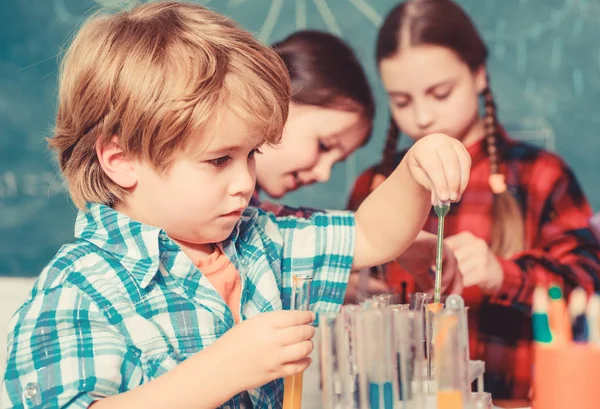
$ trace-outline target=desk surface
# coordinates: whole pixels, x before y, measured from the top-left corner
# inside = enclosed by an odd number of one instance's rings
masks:
[[[497,407],[509,409],[510,408],[530,408],[531,406],[531,402],[527,400],[494,400],[493,403]]]

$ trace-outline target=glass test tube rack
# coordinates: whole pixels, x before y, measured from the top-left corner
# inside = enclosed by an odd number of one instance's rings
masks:
[[[466,313],[464,306],[447,306],[434,313],[426,320],[427,304],[432,301],[425,299],[421,305],[412,305],[412,311],[408,304],[389,305],[389,297],[375,296],[359,306],[344,306],[339,314],[321,314],[319,322],[322,395],[322,409],[484,409],[491,408],[491,396],[483,391],[483,375],[486,367],[483,361],[469,361]],[[477,392],[471,392],[471,386],[475,381]]]

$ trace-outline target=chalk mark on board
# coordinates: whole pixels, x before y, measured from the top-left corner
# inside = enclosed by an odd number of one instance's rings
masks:
[[[522,30],[496,31],[483,30],[484,37],[496,41],[514,41],[527,38],[538,38],[543,34],[559,27],[566,19],[574,9],[578,2],[578,0],[565,0],[561,9],[553,11],[549,19],[545,21],[533,24]]]
[[[364,0],[349,0],[349,2],[353,4],[356,8],[358,10],[377,27],[382,23],[383,19],[373,7]]]
[[[334,15],[331,11],[327,5],[324,0],[313,0],[313,1],[327,28],[329,32],[338,36],[342,36],[342,32],[336,20]]]
[[[306,0],[297,0],[295,1],[296,11],[296,27],[298,30],[302,30],[306,29],[307,25]]]
[[[272,32],[276,24],[283,5],[283,0],[273,0],[270,7],[262,27],[260,30],[258,37],[262,42],[267,43]]]

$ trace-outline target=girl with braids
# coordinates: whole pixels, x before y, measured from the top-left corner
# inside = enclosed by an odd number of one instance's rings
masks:
[[[469,308],[470,343],[472,358],[486,361],[485,388],[496,398],[526,398],[531,384],[531,313],[532,293],[535,285],[558,281],[567,294],[578,285],[591,292],[600,290],[600,246],[590,230],[591,209],[574,175],[563,161],[555,155],[511,139],[498,122],[496,108],[486,65],[487,49],[473,23],[460,7],[449,0],[410,0],[397,6],[388,15],[378,35],[376,55],[382,81],[389,95],[391,119],[382,162],[359,176],[348,206],[354,210],[369,191],[379,184],[400,161],[404,153],[395,151],[401,133],[415,140],[433,132],[443,132],[459,140],[467,147],[472,159],[472,169],[470,183],[461,201],[452,207],[445,224],[446,242],[456,256],[465,289],[463,295]],[[424,227],[426,231],[435,232],[437,220],[432,212]],[[480,97],[486,110],[480,115]],[[410,271],[418,276],[421,271]]]
[[[313,183],[328,181],[333,166],[350,155],[369,141],[375,110],[374,101],[368,81],[362,67],[351,48],[341,39],[328,33],[309,30],[296,32],[273,46],[288,68],[292,85],[292,97],[288,118],[281,143],[275,147],[262,147],[260,155],[256,156],[257,183],[251,205],[271,212],[278,216],[292,215],[300,217],[309,217],[318,210],[308,207],[297,208],[260,200],[259,194],[263,192],[272,197],[281,198],[291,191]],[[363,283],[357,274],[352,274],[347,289],[345,302],[357,302],[362,293],[373,294],[390,292],[388,284],[370,275]],[[432,235],[421,233],[415,246],[431,248],[436,244]],[[444,254],[444,265],[449,270],[456,269],[456,259],[447,247]],[[419,263],[427,265],[433,260],[423,259]]]

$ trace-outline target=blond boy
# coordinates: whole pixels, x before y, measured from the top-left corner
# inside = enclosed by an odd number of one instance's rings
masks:
[[[49,142],[56,152],[74,203],[79,207],[75,241],[62,247],[40,276],[30,296],[12,320],[2,400],[7,407],[101,408],[280,408],[283,393],[281,377],[302,371],[310,364],[313,312],[282,311],[290,290],[292,272],[313,274],[312,309],[316,312],[337,310],[342,302],[350,270],[380,264],[398,256],[419,233],[433,198],[458,200],[468,181],[470,158],[460,143],[444,135],[431,135],[416,143],[397,170],[367,199],[357,213],[317,214],[310,219],[280,218],[247,206],[255,185],[255,157],[262,145],[278,143],[288,111],[290,87],[286,69],[276,54],[227,19],[198,5],[172,2],[152,2],[112,16],[95,16],[80,29],[63,60],[55,134]]]

